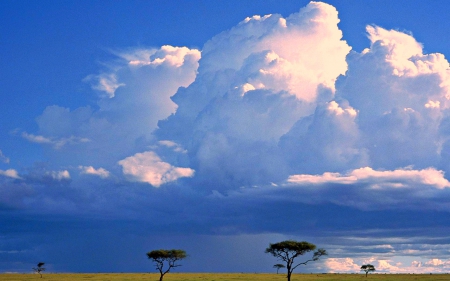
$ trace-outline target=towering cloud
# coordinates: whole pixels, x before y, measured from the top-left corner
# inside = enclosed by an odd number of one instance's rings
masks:
[[[338,26],[338,13],[333,6],[319,2],[312,2],[287,18],[277,14],[248,17],[230,29],[222,32],[207,41],[201,50],[170,46],[153,49],[135,49],[115,53],[115,60],[100,72],[85,79],[98,95],[98,104],[73,109],[49,105],[37,119],[38,132],[19,132],[25,140],[44,146],[49,165],[38,164],[19,173],[14,169],[0,170],[0,193],[10,200],[0,202],[9,208],[32,208],[44,212],[92,212],[120,217],[125,216],[152,221],[152,227],[173,231],[184,227],[193,232],[207,233],[284,232],[291,234],[297,232],[299,225],[287,224],[280,231],[279,218],[285,215],[314,230],[323,221],[332,227],[347,221],[350,213],[365,211],[357,220],[367,227],[366,215],[373,211],[386,212],[446,212],[450,211],[450,184],[447,178],[450,173],[450,76],[449,63],[442,54],[425,54],[422,45],[409,34],[372,25],[367,26],[368,48],[359,53],[351,50]],[[361,261],[372,261],[374,253],[387,252],[376,268],[402,271],[390,258],[397,252],[408,255],[406,247],[419,241],[397,245],[386,243],[375,246],[364,240],[370,249],[354,248],[361,255],[351,259],[348,252],[339,252],[324,265],[332,271],[355,271]],[[448,261],[427,256],[427,260],[416,260],[414,266],[428,268],[448,268]],[[0,152],[0,163],[5,166],[10,161]],[[336,222],[328,220],[331,212],[342,220]],[[430,244],[417,250],[427,253]],[[314,214],[311,219],[302,217],[303,213]],[[171,213],[165,212],[167,204],[171,204]],[[386,226],[375,218],[379,228]],[[443,259],[449,256],[442,251]]]
[[[213,184],[218,189],[265,183],[284,179],[289,174],[290,166],[278,143],[281,137],[290,131],[293,125],[301,118],[311,115],[318,104],[331,99],[334,95],[336,79],[347,70],[346,56],[351,49],[342,38],[342,33],[336,25],[339,21],[335,7],[322,3],[312,2],[306,7],[286,18],[279,15],[254,16],[246,19],[228,31],[220,33],[205,44],[196,80],[187,88],[182,88],[174,95],[173,100],[178,106],[176,113],[160,123],[156,136],[161,139],[168,139],[181,144],[187,148],[191,167],[197,171],[195,179],[206,185]]]
[[[354,52],[348,57],[349,69],[339,88],[337,96],[346,100],[360,113],[359,120],[359,128],[364,137],[365,147],[369,153],[372,167],[390,169],[401,166],[414,165],[418,167],[435,166],[440,166],[440,155],[444,139],[440,131],[441,123],[446,119],[449,93],[449,78],[448,61],[440,54],[423,54],[421,44],[417,43],[412,36],[393,30],[389,31],[378,27],[368,26],[367,30],[371,41],[371,47],[360,54]]]
[[[311,179],[333,174],[342,179],[359,171],[373,171],[372,176],[363,180],[370,186],[387,173],[397,174],[403,171],[419,175],[434,171],[441,183],[435,185],[442,189],[446,187],[445,173],[450,171],[448,159],[440,156],[449,150],[447,126],[450,85],[448,63],[442,54],[423,54],[423,47],[409,34],[374,26],[366,27],[371,46],[359,53],[353,51],[342,38],[337,10],[326,3],[312,2],[299,11],[285,18],[278,14],[248,17],[231,29],[218,34],[206,43],[201,51],[180,47],[164,46],[159,49],[140,49],[117,53],[119,60],[97,75],[86,77],[101,94],[97,109],[86,107],[71,110],[55,106],[48,107],[38,119],[39,134],[21,133],[29,141],[51,145],[56,150],[52,152],[62,164],[82,167],[82,173],[98,175],[105,179],[112,173],[129,180],[146,183],[158,187],[181,178],[188,178],[183,184],[208,193],[216,190],[223,192],[241,187],[281,185],[290,182],[292,186],[300,183],[297,179]],[[427,185],[420,177],[394,179],[402,186]],[[361,186],[360,178],[351,185]],[[61,154],[73,156],[59,158]],[[92,167],[105,167],[99,171]]]

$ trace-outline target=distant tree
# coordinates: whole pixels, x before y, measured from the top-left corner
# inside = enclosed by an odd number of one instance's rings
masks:
[[[46,263],[42,262],[39,262],[37,265],[37,267],[32,268],[36,273],[40,274],[41,279],[42,278],[42,274],[41,272],[45,271],[45,268],[42,266]]]
[[[182,265],[176,264],[176,262],[183,259],[187,257],[186,251],[182,250],[175,249],[169,250],[161,249],[159,250],[154,250],[147,253],[148,258],[151,259],[155,262],[156,268],[160,273],[160,281],[162,281],[165,274],[169,272],[171,268],[180,266]],[[164,269],[166,263],[167,265],[167,269]]]
[[[279,270],[279,269],[284,268],[286,267],[282,264],[275,264],[273,267],[277,269],[277,275]]]
[[[370,264],[365,264],[367,265],[362,265],[360,269],[362,270],[360,271],[365,271],[366,275],[367,278],[368,273],[372,271],[375,271],[376,270],[374,266]]]
[[[313,253],[313,256],[309,259],[303,262],[294,265],[294,260],[299,256],[303,255],[316,249],[316,245],[310,243],[305,241],[300,242],[291,240],[288,240],[273,244],[271,244],[265,251],[265,253],[270,253],[275,257],[285,262],[287,270],[287,280],[290,281],[291,275],[294,269],[301,265],[305,265],[311,261],[317,261],[322,256],[327,255],[327,251],[323,249],[319,249]]]

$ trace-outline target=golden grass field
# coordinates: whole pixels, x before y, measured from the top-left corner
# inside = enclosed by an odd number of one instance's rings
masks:
[[[0,274],[0,281],[18,281],[41,280],[67,281],[71,280],[102,281],[159,281],[159,274],[155,273],[108,273],[86,274],[81,273],[73,274],[66,273],[62,274],[43,273],[42,280],[38,274]],[[364,280],[402,281],[411,280],[427,280],[431,281],[450,280],[450,274],[371,274],[366,278],[364,274],[330,274],[293,274],[290,281],[304,281],[321,280],[325,281]],[[164,276],[164,281],[248,281],[252,280],[261,281],[282,281],[287,279],[284,274],[269,274],[263,273],[259,274],[247,273],[169,273]]]

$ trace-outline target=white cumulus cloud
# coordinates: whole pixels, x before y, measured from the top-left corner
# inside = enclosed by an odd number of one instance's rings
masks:
[[[289,162],[278,143],[281,137],[289,132],[297,121],[314,113],[317,104],[333,98],[336,79],[347,71],[346,56],[351,49],[342,38],[342,34],[337,25],[339,21],[336,9],[328,4],[312,2],[298,12],[285,18],[276,14],[247,18],[236,26],[215,36],[204,45],[197,75],[195,81],[187,87],[179,89],[172,99],[178,105],[176,113],[158,123],[157,139],[173,141],[183,146],[188,152],[191,168],[196,170],[196,177],[203,183],[220,184],[229,188],[268,181],[275,182],[280,180],[289,173]],[[341,123],[354,123],[356,111],[349,106],[341,104],[345,114],[334,119],[342,119]],[[355,161],[353,155],[364,154],[356,148],[350,148],[353,156],[347,157],[340,151],[337,158],[341,157],[344,161]],[[358,139],[356,134],[351,134],[350,138]]]
[[[324,262],[325,266],[327,267],[329,271],[333,273],[336,272],[340,273],[343,272],[359,272],[360,270],[360,265],[356,264],[354,260],[351,258],[327,258]]]
[[[0,170],[0,175],[16,179],[20,179],[21,178],[18,173],[15,169],[9,169],[5,170]]]
[[[148,151],[149,152],[138,153],[133,156],[128,157],[118,162],[123,168],[123,173],[128,176],[132,181],[145,182],[157,187],[168,182],[171,182],[183,177],[192,177],[194,174],[194,170],[187,168],[175,167],[161,160],[154,152]]]
[[[429,168],[421,170],[403,169],[399,169],[391,171],[376,171],[369,167],[364,167],[352,171],[346,174],[342,175],[338,173],[330,173],[328,172],[321,175],[309,175],[305,174],[299,175],[293,175],[288,178],[287,182],[293,184],[307,184],[305,185],[314,184],[332,183],[353,184],[360,182],[369,182],[373,187],[377,187],[381,184],[385,184],[392,187],[410,187],[419,184],[428,185],[437,188],[437,189],[450,188],[450,182],[444,177],[444,173],[433,168]]]
[[[325,266],[330,272],[339,273],[355,273],[362,272],[360,269],[361,265],[366,264],[373,264],[376,270],[375,273],[405,273],[409,274],[413,273],[417,274],[440,273],[446,273],[450,268],[450,261],[435,258],[424,261],[413,260],[410,264],[405,263],[401,261],[403,257],[393,257],[390,259],[386,259],[381,256],[380,257],[374,256],[366,259],[362,258],[329,258],[324,261]]]
[[[101,168],[95,169],[94,167],[90,166],[79,166],[80,171],[81,169],[81,174],[85,174],[98,176],[101,178],[107,178],[110,176],[110,172],[103,168]]]
[[[154,138],[152,134],[158,125],[158,121],[166,118],[176,111],[177,105],[170,99],[180,86],[188,86],[195,79],[201,54],[199,50],[182,47],[163,46],[163,47],[150,49],[132,48],[125,50],[115,51],[113,61],[104,64],[108,67],[101,70],[99,74],[88,76],[85,80],[92,83],[92,87],[103,92],[98,98],[96,109],[88,106],[71,109],[56,106],[48,106],[41,115],[36,118],[39,128],[37,133],[24,133],[23,137],[35,143],[46,144],[64,151],[66,157],[60,158],[61,151],[47,152],[60,165],[69,165],[77,167],[82,163],[89,163],[95,167],[99,166],[109,170],[125,155],[131,155],[151,145]],[[77,146],[67,146],[76,143],[82,144]]]
[[[286,16],[275,14],[251,16],[208,40],[200,50],[166,45],[159,48],[133,48],[113,52],[115,61],[106,64],[106,68],[88,78],[93,88],[108,94],[99,98],[96,109],[87,106],[71,110],[57,106],[48,106],[37,119],[39,130],[34,134],[22,133],[27,140],[62,148],[49,154],[62,165],[77,167],[83,162],[93,166],[83,166],[82,173],[101,175],[114,172],[114,164],[122,165],[122,172],[132,180],[159,186],[183,177],[191,177],[190,181],[179,181],[196,189],[220,192],[255,186],[272,186],[267,190],[282,189],[289,197],[292,193],[313,195],[302,199],[311,202],[330,202],[364,208],[379,208],[398,207],[402,201],[410,209],[412,202],[426,201],[419,208],[431,208],[431,199],[442,197],[442,203],[433,205],[438,209],[445,208],[449,183],[446,177],[450,171],[450,117],[449,110],[450,86],[449,63],[441,53],[425,54],[423,45],[412,34],[371,25],[367,26],[368,47],[361,52],[352,51],[339,28],[338,12],[331,4],[311,2],[296,13]],[[363,192],[385,196],[370,202],[356,200]],[[325,191],[347,187],[346,194],[332,199]],[[61,158],[61,150],[69,156]]]
[[[200,75],[209,72],[216,72],[226,69],[241,70],[246,74],[243,78],[250,84],[276,91],[285,90],[302,100],[313,101],[318,97],[316,91],[319,84],[334,90],[334,83],[339,74],[344,74],[347,69],[345,58],[350,49],[346,42],[342,40],[342,33],[336,25],[339,21],[337,11],[333,6],[319,2],[312,2],[297,12],[286,18],[276,14],[249,17],[230,30],[219,34],[206,43],[202,51],[202,60],[200,68]]]
[[[65,170],[60,170],[62,171],[50,171],[46,172],[46,175],[49,176],[54,179],[57,180],[61,181],[62,180],[67,180],[71,178],[70,175],[69,171]]]

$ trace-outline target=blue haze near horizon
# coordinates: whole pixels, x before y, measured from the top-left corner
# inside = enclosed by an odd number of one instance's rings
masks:
[[[337,10],[340,21],[337,25],[349,47],[337,39],[328,40],[320,34],[309,41],[304,36],[305,47],[290,44],[298,41],[265,41],[242,27],[244,18],[256,15],[279,14],[285,19],[311,4],[307,1],[47,1],[37,2],[8,0],[0,3],[1,113],[0,134],[0,272],[29,272],[37,262],[44,261],[49,272],[153,272],[154,268],[144,253],[157,248],[185,248],[189,256],[175,272],[274,272],[273,265],[278,262],[263,251],[271,243],[287,239],[307,240],[329,251],[328,259],[299,268],[298,272],[354,272],[363,261],[375,263],[380,272],[444,272],[450,269],[449,207],[450,203],[448,126],[449,114],[445,98],[445,87],[450,79],[449,67],[438,68],[438,59],[429,59],[426,54],[439,53],[450,58],[448,1],[402,3],[390,1],[326,1]],[[393,75],[389,64],[368,38],[366,25],[399,31],[422,44],[424,57],[415,54],[405,61],[423,60],[433,66],[429,73]],[[298,71],[298,77],[260,76],[254,69],[271,70],[274,65],[264,61],[275,53],[279,56],[274,73],[283,71],[286,61],[301,69],[282,45],[309,53],[309,46],[322,46],[327,52],[305,56],[318,60],[313,65],[323,64],[325,70]],[[303,92],[289,85],[309,76],[317,92]],[[253,32],[276,37],[277,24],[256,26]],[[247,66],[230,71],[235,54],[248,49],[249,55],[239,62]],[[321,84],[317,81],[328,75],[337,79],[335,93]],[[392,39],[410,46],[416,46],[396,33],[380,33],[375,36]],[[168,54],[183,58],[182,63],[156,64],[154,58],[169,58]],[[372,48],[373,58],[365,69],[363,54],[365,48]],[[302,101],[302,95],[315,94],[318,102]],[[345,65],[345,71],[325,67],[333,63]],[[332,50],[340,60],[327,64]],[[172,50],[160,48],[166,45],[189,48]],[[243,44],[234,43],[238,30]],[[221,93],[206,101],[206,94]],[[380,67],[372,73],[369,67]],[[134,60],[138,66],[127,65]]]

